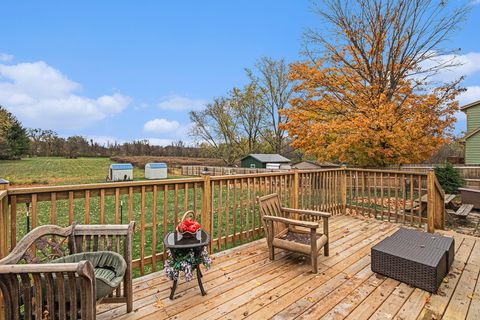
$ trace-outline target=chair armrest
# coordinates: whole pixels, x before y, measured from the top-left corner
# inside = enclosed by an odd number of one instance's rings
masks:
[[[309,210],[298,209],[288,208],[282,207],[281,210],[291,213],[303,214],[312,216],[323,217],[327,217],[327,218],[331,216],[331,213],[317,211]]]
[[[34,264],[14,264],[0,265],[0,274],[30,274],[63,273],[75,273],[82,277],[95,281],[94,268],[90,261],[85,260],[75,263],[56,263]]]
[[[309,228],[318,228],[319,224],[316,222],[305,221],[290,219],[281,217],[269,216],[263,216],[263,219],[268,221],[279,222],[287,224]]]

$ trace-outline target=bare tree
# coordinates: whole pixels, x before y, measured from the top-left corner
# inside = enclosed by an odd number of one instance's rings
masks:
[[[254,83],[256,83],[260,94],[260,100],[262,104],[262,108],[265,113],[263,130],[261,132],[262,136],[270,145],[273,151],[277,153],[283,153],[286,144],[285,139],[287,132],[281,125],[286,119],[283,110],[289,107],[289,101],[292,97],[293,91],[291,82],[288,76],[290,70],[283,59],[277,60],[268,57],[264,57],[259,60],[255,66],[255,70],[251,70],[247,69],[247,73]]]
[[[200,111],[190,111],[190,119],[194,126],[191,131],[192,135],[207,143],[210,147],[214,156],[223,159],[227,165],[233,165],[238,158],[245,153],[239,132],[238,123],[234,117],[234,113],[228,98],[215,98],[213,102],[206,105],[205,109]]]
[[[239,129],[246,140],[247,145],[246,148],[245,153],[257,152],[260,147],[260,138],[262,131],[262,124],[265,118],[264,114],[264,110],[262,106],[262,99],[256,82],[252,81],[243,89],[234,88],[231,93],[230,103],[232,107],[235,118],[238,120]]]

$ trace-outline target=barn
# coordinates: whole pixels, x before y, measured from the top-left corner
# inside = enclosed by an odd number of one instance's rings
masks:
[[[290,169],[291,160],[282,156],[278,154],[249,154],[241,159],[241,167],[246,168],[258,168],[279,169]]]
[[[118,163],[116,164],[111,164],[109,170],[109,180],[112,181],[124,181],[133,180],[133,165],[129,163]]]
[[[148,179],[163,179],[167,178],[167,167],[166,163],[147,163],[145,166],[145,178]]]

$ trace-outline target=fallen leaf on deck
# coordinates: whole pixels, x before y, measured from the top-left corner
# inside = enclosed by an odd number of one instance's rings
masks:
[[[474,297],[474,293],[470,293],[469,295],[466,296],[470,299],[473,299]]]
[[[444,278],[443,281],[444,283],[448,283],[449,282],[448,278]]]
[[[257,287],[258,286],[262,284],[261,282],[256,282]]]
[[[312,297],[308,297],[307,300],[308,301],[311,303],[314,303],[315,301],[316,300]]]
[[[158,308],[162,308],[164,307],[163,303],[159,297],[157,295],[156,297],[156,302],[154,303],[154,307]]]

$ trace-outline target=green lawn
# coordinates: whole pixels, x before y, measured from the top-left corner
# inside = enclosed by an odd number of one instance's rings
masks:
[[[25,158],[21,160],[5,161],[0,161],[0,177],[9,180],[12,185],[55,185],[76,184],[105,182],[108,172],[109,165],[113,162],[108,158],[86,158],[68,159],[60,157],[37,157],[33,158]],[[134,180],[144,180],[144,170],[134,166]]]

